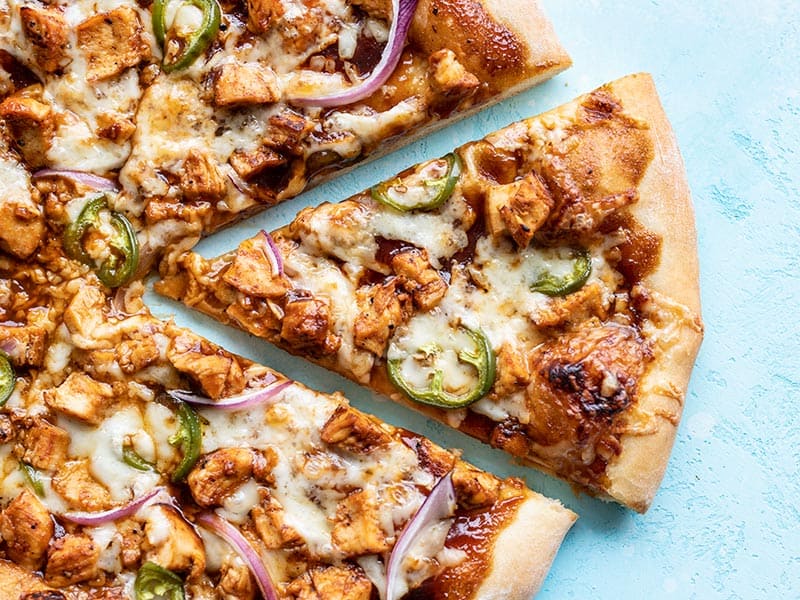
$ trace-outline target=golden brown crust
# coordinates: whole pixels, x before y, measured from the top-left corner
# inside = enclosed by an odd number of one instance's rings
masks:
[[[608,496],[641,512],[647,510],[663,477],[674,440],[693,364],[702,340],[702,324],[700,314],[699,273],[694,215],[690,193],[676,139],[658,98],[651,76],[647,74],[635,74],[609,84],[608,88],[616,95],[625,99],[626,112],[647,122],[655,144],[655,157],[639,187],[641,200],[631,208],[631,214],[647,229],[660,235],[662,239],[660,262],[641,282],[658,296],[652,300],[654,310],[670,312],[678,324],[660,323],[664,327],[677,327],[656,355],[655,361],[641,382],[637,412],[647,415],[652,424],[643,434],[639,432],[624,435],[621,440],[623,451],[607,468]],[[685,311],[678,305],[682,305],[692,312]]]
[[[537,593],[548,572],[557,551],[565,535],[577,518],[576,514],[557,503],[537,495],[531,495],[524,500],[513,519],[495,540],[492,563],[484,581],[473,597],[483,600],[530,599]]]

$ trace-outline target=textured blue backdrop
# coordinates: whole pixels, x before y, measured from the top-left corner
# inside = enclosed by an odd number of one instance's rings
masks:
[[[414,162],[437,155],[517,119],[539,113],[607,81],[635,71],[652,72],[683,151],[697,216],[706,338],[698,360],[677,441],[662,489],[649,513],[641,516],[584,496],[576,497],[568,486],[542,474],[510,464],[506,456],[396,406],[372,397],[368,392],[257,341],[151,297],[156,313],[168,314],[237,352],[272,365],[320,390],[343,389],[357,406],[430,436],[447,446],[464,448],[466,458],[496,472],[524,477],[532,488],[559,499],[582,516],[565,542],[539,597],[544,600],[567,598],[619,599],[800,598],[800,382],[797,333],[800,290],[800,7],[799,1],[681,1],[542,0],[574,62],[574,67],[554,80],[289,202],[254,220],[206,240],[199,248],[207,257],[223,251],[259,229],[284,225],[303,205],[344,198]]]

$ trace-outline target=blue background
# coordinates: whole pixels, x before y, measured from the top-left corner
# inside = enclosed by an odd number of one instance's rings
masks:
[[[625,1],[541,0],[575,66],[553,80],[438,133],[203,242],[197,249],[207,257],[226,251],[257,230],[285,225],[302,206],[346,197],[408,165],[438,155],[507,124],[558,105],[605,82],[636,71],[651,71],[682,148],[697,215],[705,339],[693,376],[683,418],[664,483],[650,511],[645,516],[574,493],[567,484],[514,464],[503,454],[381,399],[360,388],[239,332],[223,328],[172,303],[149,296],[156,314],[169,315],[234,351],[270,365],[321,390],[343,390],[354,404],[396,424],[420,431],[447,447],[463,448],[466,459],[500,474],[522,476],[533,489],[559,499],[581,516],[562,547],[538,599],[729,598],[753,599],[800,598],[800,381],[797,340],[800,281],[800,1]]]

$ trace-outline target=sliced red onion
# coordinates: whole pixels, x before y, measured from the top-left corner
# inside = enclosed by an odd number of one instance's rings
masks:
[[[224,410],[239,410],[266,403],[274,399],[276,395],[294,383],[292,380],[277,381],[272,375],[270,382],[266,387],[254,390],[250,390],[242,394],[216,400],[184,390],[172,390],[167,392],[171,397],[191,404],[212,407]]]
[[[19,350],[22,345],[20,341],[15,338],[7,338],[7,339],[0,341],[0,350],[10,356],[17,354]]]
[[[452,481],[452,470],[439,480],[421,506],[402,531],[396,542],[389,559],[386,572],[386,581],[385,600],[395,600],[395,580],[398,576],[403,562],[408,552],[414,545],[427,526],[433,523],[450,517],[453,513],[455,502],[455,491]]]
[[[265,600],[278,600],[278,593],[266,568],[257,552],[237,528],[213,512],[206,512],[200,514],[196,519],[197,523],[215,533],[229,544],[240,558],[245,562],[251,571]]]
[[[127,505],[100,512],[67,512],[62,515],[65,519],[81,525],[94,526],[100,525],[127,517],[135,513],[145,504],[152,499],[164,489],[163,487],[157,487]]]
[[[301,105],[327,107],[347,105],[361,100],[371,95],[382,86],[392,73],[400,60],[406,37],[411,24],[418,0],[392,0],[392,21],[387,42],[380,60],[370,75],[355,85],[340,91],[321,96],[304,96],[289,98],[293,102]]]
[[[35,180],[53,177],[61,177],[86,186],[99,191],[117,191],[118,187],[113,180],[93,174],[81,171],[62,169],[43,169],[36,172],[32,175],[32,179]]]
[[[228,173],[228,177],[231,182],[238,191],[247,196],[250,192],[248,184],[243,181],[235,172]]]
[[[272,268],[273,275],[283,276],[284,272],[284,266],[281,254],[274,240],[270,234],[263,230],[259,233],[266,242],[264,250]]]

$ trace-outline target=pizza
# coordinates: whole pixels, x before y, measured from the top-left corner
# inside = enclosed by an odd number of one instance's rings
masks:
[[[208,260],[191,251],[169,266],[156,288],[159,292],[337,372],[564,479],[593,494],[644,512],[650,505],[664,473],[681,413],[692,365],[702,337],[695,232],[691,201],[677,145],[648,74],[637,74],[612,82],[559,108],[509,126],[439,158],[431,159],[344,201],[303,209],[291,223],[271,233],[261,232],[224,255]]]
[[[532,492],[519,479],[498,479],[421,436],[389,425],[351,407],[342,395],[317,393],[268,368],[232,354],[189,331],[153,317],[142,301],[142,283],[127,285],[111,295],[96,274],[65,255],[57,238],[39,253],[43,263],[0,257],[0,464],[3,470],[0,485],[0,597],[5,599],[166,598],[228,599],[273,598],[369,600],[373,598],[531,598],[576,515],[559,504]]]
[[[69,1],[5,0],[0,3],[0,114],[6,137],[43,198],[30,200],[21,188],[17,204],[7,204],[1,217],[0,247],[23,259],[31,256],[41,240],[44,220],[59,222],[63,205],[91,190],[107,191],[107,204],[127,220],[140,245],[136,264],[127,266],[117,280],[145,275],[163,255],[187,250],[205,234],[283,200],[363,160],[375,158],[434,129],[558,73],[571,64],[537,3],[493,0],[252,0],[77,0]],[[25,234],[13,236],[11,227]]]

